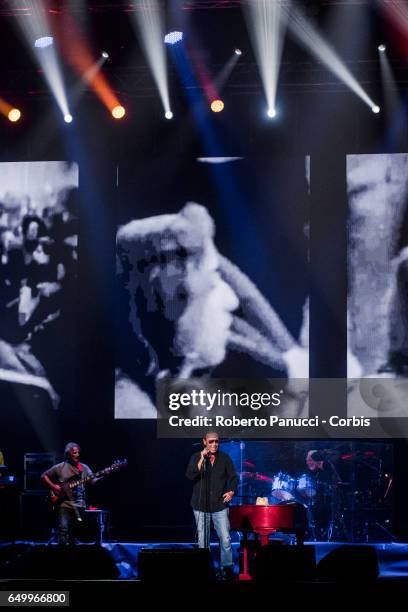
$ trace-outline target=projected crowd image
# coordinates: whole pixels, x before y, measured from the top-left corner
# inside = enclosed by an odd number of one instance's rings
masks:
[[[0,275],[0,379],[3,383],[16,385],[16,389],[31,388],[33,392],[46,393],[50,407],[58,408],[65,390],[73,381],[71,367],[75,360],[76,340],[76,301],[78,262],[78,208],[77,204],[78,168],[75,163],[57,162],[0,163],[0,246],[1,252]]]

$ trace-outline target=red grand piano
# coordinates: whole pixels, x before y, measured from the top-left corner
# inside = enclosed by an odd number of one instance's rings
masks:
[[[294,502],[292,503],[266,506],[260,505],[234,505],[229,507],[229,516],[231,529],[243,532],[243,540],[241,544],[243,553],[243,566],[241,569],[240,580],[250,580],[251,578],[248,573],[248,533],[252,532],[260,536],[261,546],[267,545],[270,533],[281,532],[295,534],[297,545],[302,545],[307,524],[306,511],[303,505]]]

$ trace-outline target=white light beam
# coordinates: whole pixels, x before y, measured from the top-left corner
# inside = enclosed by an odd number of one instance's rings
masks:
[[[166,54],[163,40],[164,36],[163,15],[160,3],[156,0],[137,0],[136,5],[137,10],[132,13],[133,20],[141,39],[142,46],[154,78],[162,103],[165,114],[171,112],[168,85]]]
[[[65,87],[63,81],[61,69],[59,65],[55,45],[52,45],[45,48],[35,48],[34,45],[35,40],[48,35],[50,28],[47,19],[45,6],[42,0],[36,0],[32,5],[32,15],[28,17],[23,15],[17,17],[17,22],[26,43],[28,49],[41,68],[45,79],[60,109],[63,116],[70,114]],[[11,4],[17,9],[20,4],[17,0],[12,0]]]
[[[364,90],[337,54],[312,24],[304,18],[297,9],[292,8],[288,22],[289,28],[298,41],[356,94],[364,102],[372,109],[376,107],[376,104]]]
[[[269,109],[276,109],[276,94],[285,32],[287,24],[288,8],[288,0],[247,0],[244,5],[244,13],[258,65]]]

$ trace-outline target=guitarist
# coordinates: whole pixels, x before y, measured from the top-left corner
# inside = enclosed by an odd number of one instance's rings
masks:
[[[52,493],[57,495],[61,495],[61,484],[70,480],[77,480],[93,476],[92,470],[85,464],[80,461],[80,448],[77,443],[71,442],[66,445],[64,452],[64,461],[53,466],[47,470],[42,475],[42,481],[50,488]],[[59,544],[64,545],[73,544],[75,527],[83,522],[83,513],[86,507],[85,488],[85,483],[70,489],[68,495],[61,498],[61,502],[58,505],[58,522]],[[92,483],[96,483],[99,479],[95,478],[88,481]]]

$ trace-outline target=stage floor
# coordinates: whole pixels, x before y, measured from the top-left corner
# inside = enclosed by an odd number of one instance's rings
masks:
[[[138,555],[141,549],[178,548],[176,549],[195,548],[194,543],[167,542],[163,543],[157,542],[152,543],[142,542],[105,542],[101,545],[109,552],[119,571],[119,580],[138,580]],[[370,543],[366,545],[376,547],[381,579],[408,579],[408,543],[396,543]],[[333,550],[343,545],[354,546],[346,542],[305,542],[305,546],[315,546],[316,564]],[[19,541],[10,542],[0,542],[0,551],[11,544],[19,546],[43,546],[46,542]],[[211,543],[211,550],[215,568],[217,569],[219,556],[218,543]],[[236,574],[238,572],[238,556],[239,542],[232,543]],[[359,547],[366,544],[358,543]]]
[[[112,542],[102,544],[114,561],[120,573],[119,579],[87,579],[15,578],[9,573],[7,578],[0,573],[0,591],[21,592],[69,592],[70,609],[83,609],[88,606],[126,610],[132,610],[144,597],[158,602],[161,596],[170,604],[176,602],[181,609],[186,602],[191,610],[190,590],[195,589],[195,604],[216,600],[218,608],[237,603],[241,609],[253,609],[254,602],[264,602],[283,603],[291,606],[313,602],[313,606],[321,603],[326,606],[335,601],[338,606],[361,603],[366,606],[373,601],[378,605],[383,603],[387,605],[399,597],[406,597],[408,590],[408,543],[385,543],[369,544],[376,547],[380,570],[380,578],[368,581],[353,575],[340,582],[312,580],[289,582],[281,579],[274,579],[267,583],[257,583],[253,581],[219,582],[202,582],[199,578],[195,581],[183,576],[169,583],[164,576],[159,575],[150,583],[144,583],[138,579],[137,564],[138,554],[142,548],[193,548],[193,543],[158,543]],[[341,546],[343,542],[308,542],[305,546],[315,546],[316,561],[318,562],[334,549]],[[13,542],[11,547],[29,545],[37,546],[41,543],[23,542]],[[5,546],[10,547],[11,543],[2,542],[0,546],[0,554],[6,553]],[[215,561],[218,556],[218,544],[211,546]],[[238,543],[233,543],[235,560],[238,560]]]
[[[195,546],[191,543],[137,543],[113,542],[102,545],[109,550],[120,572],[120,579],[134,579],[138,577],[137,564],[138,553],[143,548],[189,548]],[[408,578],[408,543],[399,543],[371,543],[366,545],[376,547],[380,570],[380,578]],[[315,546],[316,558],[316,564],[330,552],[337,547],[344,545],[353,545],[346,542],[305,542],[305,546]],[[239,543],[234,541],[233,546],[235,565],[235,569],[238,573],[238,553]],[[216,568],[218,564],[218,543],[211,543],[211,548],[213,555]]]

